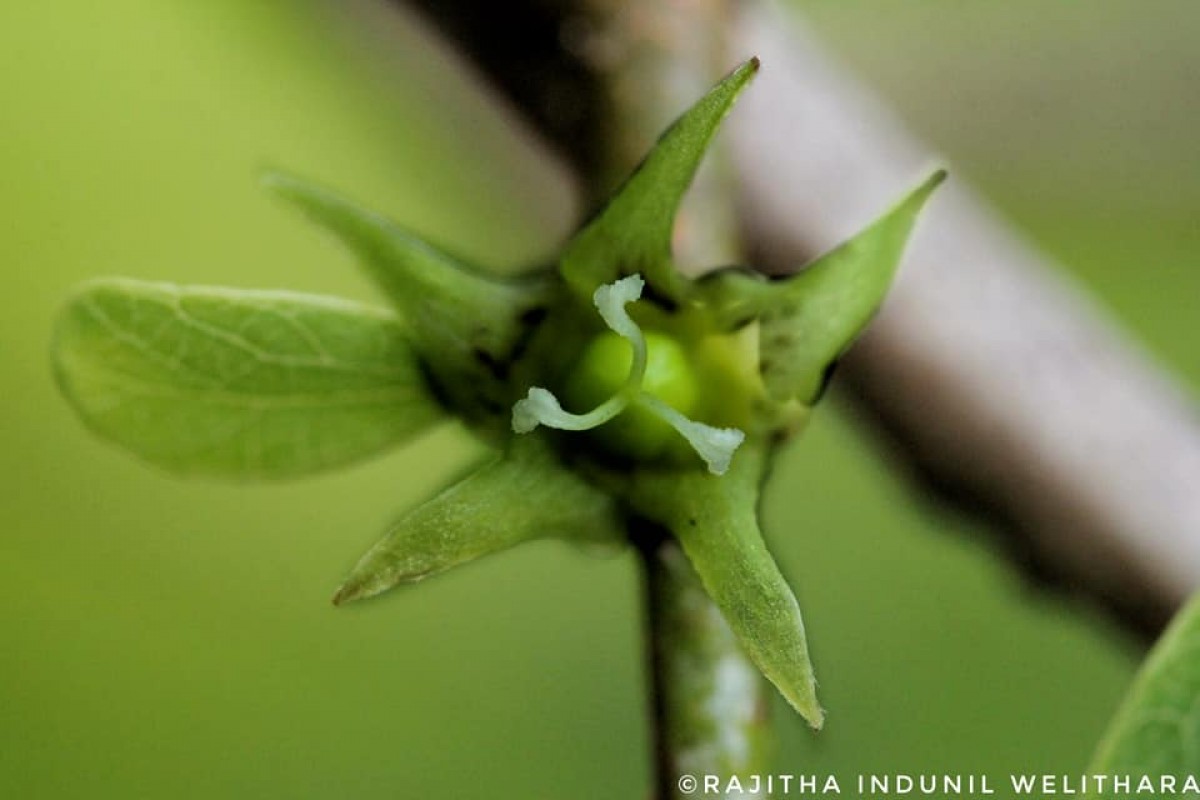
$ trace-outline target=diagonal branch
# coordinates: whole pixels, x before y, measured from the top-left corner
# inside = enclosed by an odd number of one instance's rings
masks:
[[[960,183],[931,202],[907,255],[900,280],[878,320],[845,360],[842,385],[865,421],[881,433],[926,488],[1001,525],[1008,547],[1034,575],[1063,590],[1087,593],[1139,628],[1157,628],[1200,581],[1200,424],[1181,388],[1130,341],[1081,289],[1013,233]],[[930,150],[907,133],[865,90],[839,71],[796,23],[766,4],[746,4],[736,33],[737,49],[756,51],[769,66],[732,121],[736,135],[735,153],[743,190],[743,222],[759,266],[786,272],[846,234],[886,203],[931,161]]]
[[[1142,631],[1158,628],[1200,580],[1200,425],[1185,393],[1120,331],[1083,292],[1019,239],[960,183],[931,204],[885,312],[845,360],[840,383],[869,428],[883,435],[924,487],[993,521],[1018,561],[1052,587],[1090,596]],[[730,39],[730,63],[755,53],[764,59],[764,73],[733,116],[734,156],[742,188],[742,223],[757,263],[772,271],[788,271],[853,230],[882,207],[930,161],[929,149],[909,135],[872,97],[826,58],[795,21],[767,2],[743,1],[737,21],[721,30]],[[622,64],[622,44],[597,33],[596,13],[638,15],[642,4],[605,0],[503,4],[412,0],[478,64],[594,189],[598,165],[613,159],[600,149],[613,139],[594,123],[611,113],[605,75]],[[679,0],[672,5],[682,15],[700,13],[716,0]],[[516,9],[523,15],[520,40],[505,40]],[[488,23],[488,12],[505,15],[499,27]],[[684,86],[677,107],[691,97]],[[651,15],[638,24],[660,25]],[[670,25],[657,33],[671,40]]]

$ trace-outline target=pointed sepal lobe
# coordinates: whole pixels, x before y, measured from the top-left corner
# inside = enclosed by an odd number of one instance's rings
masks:
[[[816,687],[803,621],[794,593],[780,572],[761,535],[757,518],[758,490],[766,465],[766,444],[752,441],[738,451],[726,476],[720,477],[698,471],[642,473],[631,480],[631,502],[637,512],[666,527],[677,537],[709,596],[713,599],[751,660],[813,728],[820,729],[825,716],[816,696]]]
[[[612,499],[563,466],[541,435],[514,437],[507,451],[409,512],[358,562],[335,596],[336,605],[370,597],[402,584],[412,583],[476,559],[535,539],[552,538],[590,542],[619,541],[622,531]]]
[[[649,284],[648,296],[679,303],[688,291],[688,281],[675,270],[671,253],[671,240],[677,210],[719,125],[738,96],[759,69],[755,58],[739,66],[683,115],[662,136],[641,164],[603,209],[569,241],[560,260],[561,274],[580,298],[586,300],[597,287],[639,272]]]
[[[272,172],[264,177],[265,185],[336,236],[357,256],[368,274],[389,299],[403,321],[409,341],[447,403],[466,418],[504,417],[509,401],[508,372],[532,334],[532,329],[544,315],[551,291],[545,275],[508,279],[493,275],[448,254],[381,215],[367,209],[327,189],[287,174]]]

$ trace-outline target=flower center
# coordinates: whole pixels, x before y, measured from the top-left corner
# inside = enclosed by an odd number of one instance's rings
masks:
[[[655,458],[668,447],[675,433],[687,441],[714,474],[723,474],[745,434],[736,428],[718,428],[694,421],[685,415],[693,411],[697,394],[696,379],[686,352],[677,341],[659,333],[645,334],[626,312],[625,305],[638,300],[645,283],[639,275],[633,275],[596,289],[593,299],[601,316],[612,331],[592,339],[569,379],[568,399],[582,403],[608,397],[588,412],[579,415],[564,410],[550,390],[535,386],[513,407],[512,426],[517,434],[528,433],[540,425],[564,430],[585,431],[607,424],[603,434],[614,448],[640,459]]]

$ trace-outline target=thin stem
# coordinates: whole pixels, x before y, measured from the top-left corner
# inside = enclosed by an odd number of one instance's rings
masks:
[[[718,776],[722,786],[728,777],[766,773],[772,738],[764,682],[755,667],[748,662],[723,617],[709,599],[678,543],[669,537],[651,534],[639,541],[647,614],[646,631],[653,719],[655,726],[656,797],[662,800],[692,796],[688,781],[694,779],[703,790],[704,775]]]

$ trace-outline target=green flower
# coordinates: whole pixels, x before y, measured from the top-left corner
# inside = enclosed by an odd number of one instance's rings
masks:
[[[391,311],[297,293],[187,287],[110,278],[83,285],[65,308],[57,328],[52,357],[61,389],[90,429],[161,467],[180,473],[239,479],[271,479],[303,475],[368,458],[454,415],[496,452],[465,478],[413,509],[364,556],[337,592],[335,603],[363,599],[535,538],[624,542],[633,526],[655,525],[675,536],[751,659],[814,728],[822,723],[799,607],[761,537],[755,508],[773,449],[804,423],[834,363],[880,305],[917,213],[944,173],[936,173],[866,230],[788,279],[769,280],[749,270],[727,269],[692,280],[675,270],[670,245],[675,213],[713,134],[758,65],[752,60],[734,71],[672,125],[609,203],[571,238],[554,264],[509,280],[457,260],[393,223],[328,191],[287,175],[268,175],[265,184],[355,251],[392,306]]]

